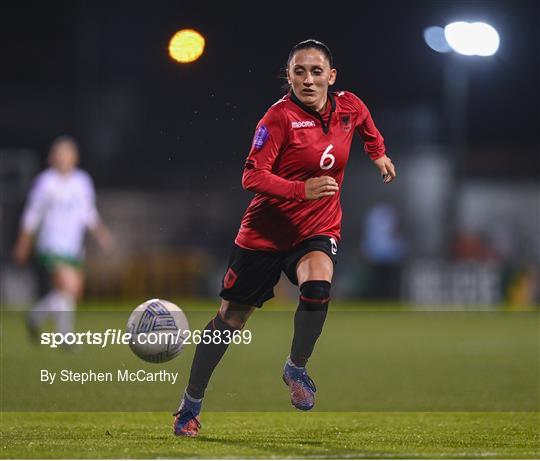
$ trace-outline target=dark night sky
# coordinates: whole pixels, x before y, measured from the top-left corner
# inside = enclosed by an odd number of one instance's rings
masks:
[[[215,176],[221,171],[240,171],[251,140],[253,128],[268,106],[280,97],[280,72],[291,45],[310,36],[326,42],[333,51],[338,72],[336,88],[353,90],[369,105],[375,117],[391,110],[426,106],[438,113],[443,102],[443,70],[447,56],[434,53],[423,43],[422,30],[431,25],[443,25],[458,19],[483,20],[492,24],[501,34],[501,46],[496,57],[470,60],[468,147],[507,149],[512,155],[537,162],[539,115],[540,1],[430,1],[328,3],[324,11],[315,3],[294,2],[273,7],[268,2],[252,3],[250,7],[212,6],[208,3],[158,1],[137,4],[133,2],[20,2],[3,7],[0,31],[3,55],[0,95],[0,117],[1,147],[30,147],[44,155],[51,138],[66,131],[80,138],[86,165],[101,184],[141,186],[144,181],[173,180],[199,182],[208,174]],[[172,62],[167,55],[167,42],[175,31],[188,26],[199,30],[207,39],[207,50],[199,61],[186,67]],[[408,140],[387,138],[389,146],[397,148]]]

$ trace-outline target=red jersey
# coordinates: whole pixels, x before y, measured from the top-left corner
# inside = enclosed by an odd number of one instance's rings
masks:
[[[292,92],[271,106],[257,126],[251,149],[244,168],[242,183],[244,189],[257,193],[244,214],[235,242],[239,246],[250,250],[287,251],[304,240],[317,235],[325,235],[340,240],[342,210],[340,203],[340,193],[354,132],[358,131],[364,141],[364,148],[373,160],[385,155],[384,139],[376,128],[366,105],[353,93],[341,91],[328,94],[327,114],[322,115],[302,104]],[[305,200],[305,180],[320,176],[331,176],[336,180],[340,190],[331,196],[315,200]]]

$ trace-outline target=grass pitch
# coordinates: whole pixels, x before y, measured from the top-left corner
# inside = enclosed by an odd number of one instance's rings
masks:
[[[253,333],[252,344],[231,347],[213,376],[204,402],[201,436],[196,439],[180,439],[172,436],[172,414],[185,387],[195,346],[191,345],[175,360],[162,364],[147,364],[133,355],[128,346],[84,346],[75,353],[29,344],[21,312],[0,311],[0,396],[1,458],[540,458],[540,316],[538,312],[418,312],[395,309],[376,311],[334,303],[309,369],[318,387],[316,412],[291,411],[288,393],[279,376],[291,343],[293,310],[266,309],[256,313],[247,325]],[[41,383],[40,369],[58,371],[62,369],[107,371],[121,368],[178,371],[180,376],[177,383]],[[103,306],[86,306],[77,315],[77,331],[103,331],[108,328],[124,328],[132,305],[123,310],[108,310]],[[187,313],[192,328],[202,328],[216,312],[212,304],[177,303],[192,310]]]
[[[165,413],[5,413],[2,417],[2,458],[9,458],[538,458],[540,454],[539,413],[298,413],[222,413],[212,412],[203,414],[203,427],[197,439],[174,438],[171,428],[172,417]]]

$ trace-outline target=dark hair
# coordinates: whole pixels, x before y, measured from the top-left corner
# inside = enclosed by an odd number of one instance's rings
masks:
[[[50,149],[52,150],[60,144],[65,143],[69,143],[73,145],[78,149],[78,144],[76,140],[73,136],[67,134],[64,134],[57,136],[51,143]]]
[[[333,68],[333,57],[329,47],[325,44],[317,40],[313,39],[309,39],[301,42],[292,47],[289,54],[287,61],[287,69],[292,58],[297,51],[307,49],[316,49],[323,53],[325,57],[329,62],[331,68]]]

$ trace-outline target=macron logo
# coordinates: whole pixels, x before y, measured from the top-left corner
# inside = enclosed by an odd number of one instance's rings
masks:
[[[291,122],[291,125],[293,129],[300,128],[314,127],[316,126],[315,121],[311,120],[307,120],[309,121],[295,121]]]

